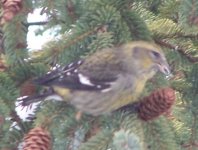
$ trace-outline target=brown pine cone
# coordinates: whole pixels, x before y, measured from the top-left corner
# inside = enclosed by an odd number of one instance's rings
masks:
[[[1,0],[2,5],[3,9],[3,13],[1,23],[4,24],[4,23],[9,21],[12,20],[13,17],[22,10],[22,0]]]
[[[21,85],[20,90],[20,96],[31,96],[35,94],[36,92],[36,86],[33,84],[31,79],[26,81]]]
[[[50,133],[46,130],[40,127],[36,127],[36,128],[31,129],[27,135],[26,135],[24,139],[24,143],[23,150],[51,150],[51,138]]]
[[[3,59],[0,58],[0,72],[2,72],[6,71],[7,68]]]
[[[169,88],[164,88],[155,91],[148,96],[143,98],[143,99],[139,104],[138,110],[138,114],[139,118],[140,118],[145,121],[151,120],[157,117],[170,110],[171,106],[174,104],[175,100],[175,91],[173,89]]]
[[[0,127],[3,126],[5,120],[3,116],[0,115]]]

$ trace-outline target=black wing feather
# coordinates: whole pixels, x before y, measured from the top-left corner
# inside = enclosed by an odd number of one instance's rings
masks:
[[[66,75],[69,71],[70,73],[74,72],[74,70],[78,68],[82,63],[84,61],[80,60],[75,62],[74,62],[68,65],[62,67],[59,65],[55,65],[57,66],[52,67],[52,70],[43,76],[38,78],[34,80],[34,84],[35,83],[40,85],[49,86],[57,80],[63,77],[64,76],[65,78],[65,73]],[[81,63],[79,63],[80,61]]]
[[[53,70],[42,77],[38,78],[39,79],[34,80],[34,82],[40,85],[49,86],[59,86],[71,89],[72,90],[85,90],[94,91],[98,91],[106,89],[110,87],[110,82],[112,82],[116,80],[117,79],[116,77],[112,77],[111,79],[100,80],[93,78],[88,78],[91,83],[92,83],[91,85],[87,84],[84,84],[80,81],[79,76],[78,67],[84,62],[81,60],[74,62],[66,66],[62,67],[58,65],[57,66],[53,68]]]

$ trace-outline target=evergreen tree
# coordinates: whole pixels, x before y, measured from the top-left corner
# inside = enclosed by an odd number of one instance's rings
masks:
[[[198,149],[198,108],[198,78],[198,5],[198,0],[192,0],[92,0],[28,0],[24,1],[20,0],[1,0],[0,9],[1,13],[0,24],[0,129],[0,149],[4,150],[19,149],[44,149],[65,150],[149,150],[183,150],[187,149],[194,150]],[[79,120],[79,115],[75,109],[64,102],[58,101],[45,101],[39,104],[35,111],[35,116],[29,116],[29,121],[25,121],[18,117],[15,111],[15,104],[18,97],[39,93],[42,89],[32,83],[32,79],[43,75],[52,67],[57,64],[65,65],[73,61],[91,54],[100,49],[110,47],[137,40],[141,40],[154,42],[161,46],[167,57],[172,70],[173,76],[166,80],[162,75],[158,74],[151,80],[147,84],[145,89],[140,98],[142,100],[138,105],[137,111],[133,111],[134,106],[127,106],[109,115],[103,115],[98,117],[82,114]],[[41,34],[49,29],[53,31],[56,37],[47,43],[39,50],[28,50],[26,39],[29,26],[38,25],[42,27],[37,34]],[[27,22],[27,14],[39,8],[41,14],[45,14],[48,18],[46,22]]]

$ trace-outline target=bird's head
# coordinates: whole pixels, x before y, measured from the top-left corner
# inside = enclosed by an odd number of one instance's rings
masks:
[[[129,56],[131,60],[131,67],[137,70],[137,73],[140,74],[144,73],[144,74],[148,73],[153,74],[158,71],[159,71],[166,75],[170,75],[170,69],[164,54],[160,47],[159,47],[156,45],[151,43],[140,41],[135,41],[137,42],[132,42],[125,45],[124,48],[125,49],[126,49],[131,52],[130,53]],[[132,60],[131,58],[132,56]]]

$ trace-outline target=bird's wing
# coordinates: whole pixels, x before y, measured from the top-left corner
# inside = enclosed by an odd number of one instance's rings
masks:
[[[53,70],[49,72],[45,75],[35,80],[35,83],[46,86],[58,86],[66,88],[73,90],[81,90],[98,91],[102,91],[110,88],[111,84],[111,82],[115,81],[117,78],[117,76],[116,75],[108,77],[109,78],[100,78],[97,76],[90,76],[89,77],[90,71],[88,75],[85,75],[85,73],[79,69],[84,62],[83,60],[79,60],[79,61],[74,62],[66,66],[62,67],[59,65],[57,65],[51,69]],[[96,72],[95,72],[96,74],[98,73]]]

